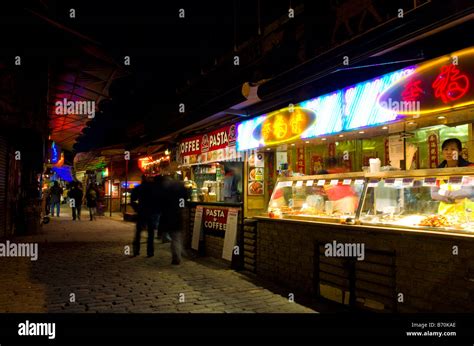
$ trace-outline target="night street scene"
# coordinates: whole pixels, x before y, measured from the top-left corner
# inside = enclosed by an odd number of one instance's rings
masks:
[[[435,342],[452,345],[468,331],[458,317],[468,318],[472,329],[474,306],[474,0],[225,0],[165,1],[35,0],[0,2],[0,308],[0,345],[12,335],[23,343],[64,342],[82,333],[61,325],[61,315],[73,325],[107,323],[126,334],[127,327],[147,329],[158,342],[164,325],[203,323],[221,328],[272,321],[275,333],[283,333],[283,324],[300,319],[300,327],[337,326],[341,338],[357,328],[394,328],[393,337],[402,336],[405,344]],[[388,331],[378,344],[391,341]],[[182,335],[192,341],[190,329]]]

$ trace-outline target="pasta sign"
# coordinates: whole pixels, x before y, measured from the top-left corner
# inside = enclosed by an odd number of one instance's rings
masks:
[[[216,234],[220,234],[221,236],[225,233],[227,226],[228,208],[213,208],[203,207],[203,230],[207,233]]]

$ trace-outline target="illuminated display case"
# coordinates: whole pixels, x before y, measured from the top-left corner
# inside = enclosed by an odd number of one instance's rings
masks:
[[[334,222],[351,223],[355,222],[356,213],[359,208],[360,203],[365,187],[366,181],[363,172],[359,173],[349,173],[280,178],[277,183],[269,202],[268,209],[268,216],[272,218],[297,219]]]
[[[474,167],[464,167],[462,168],[450,168],[392,172],[385,172],[377,174],[367,174],[367,189],[362,200],[362,206],[358,219],[361,224],[414,229],[461,233],[474,233]]]

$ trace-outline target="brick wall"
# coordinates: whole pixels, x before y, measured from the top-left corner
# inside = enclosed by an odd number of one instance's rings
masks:
[[[216,258],[222,258],[222,254],[224,243],[224,238],[222,238],[210,235],[205,235],[205,252],[207,256],[210,256]]]
[[[396,302],[395,310],[401,312],[474,312],[474,238],[406,232],[391,230],[373,230],[361,227],[304,223],[278,220],[260,220],[257,227],[257,274],[287,287],[308,295],[316,295],[319,289],[328,287],[315,287],[314,279],[315,267],[315,245],[329,243],[335,240],[339,243],[364,243],[366,250],[381,250],[394,253],[395,271],[395,295],[398,299],[398,292],[403,294],[403,303]],[[453,255],[453,246],[459,246],[459,255]],[[363,263],[374,267],[376,264]]]

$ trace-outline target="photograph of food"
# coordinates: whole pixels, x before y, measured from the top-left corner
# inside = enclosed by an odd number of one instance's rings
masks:
[[[251,154],[248,159],[248,162],[250,166],[254,166],[255,164],[255,154]]]
[[[249,182],[248,188],[249,194],[252,195],[263,195],[264,189],[263,183],[259,181],[255,181],[250,183]]]
[[[249,180],[263,180],[263,169],[261,168],[251,168],[250,171],[249,176]]]

